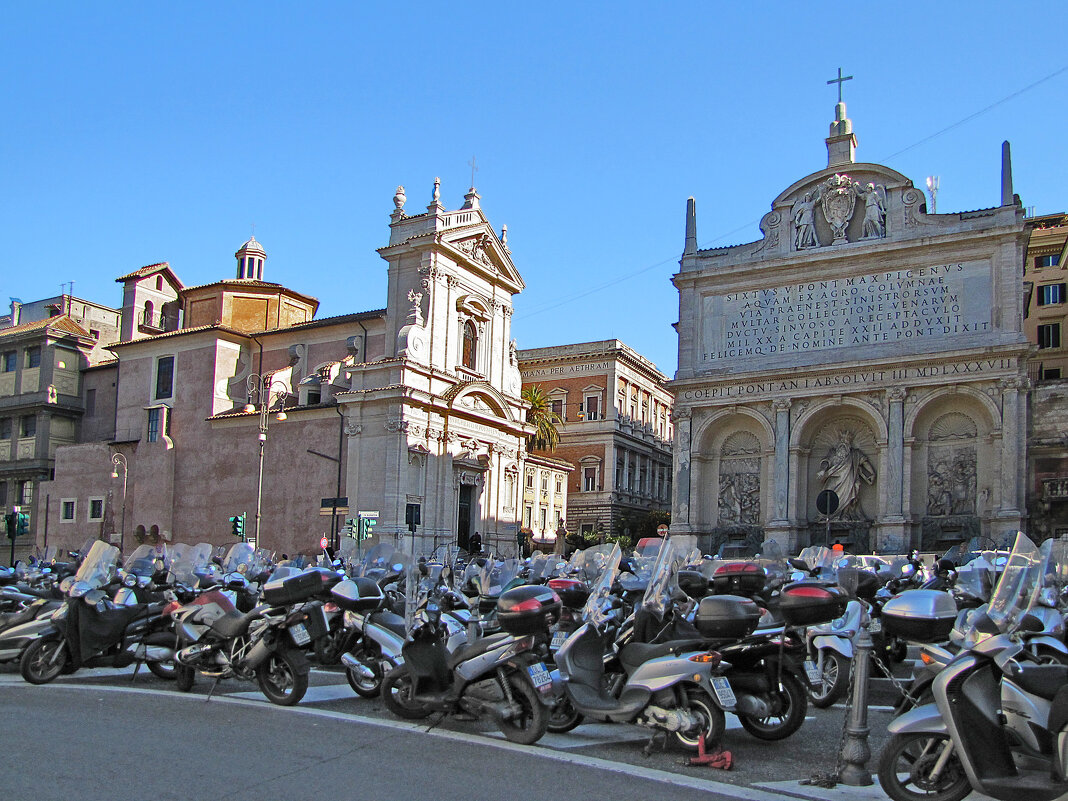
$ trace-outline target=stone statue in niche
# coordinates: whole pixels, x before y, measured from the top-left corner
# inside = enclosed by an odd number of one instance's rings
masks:
[[[927,514],[931,516],[960,515],[972,515],[976,513],[977,505],[977,474],[975,449],[972,445],[950,449],[941,448],[932,451],[929,458],[928,479],[928,495]]]
[[[860,504],[860,493],[862,482],[871,485],[876,477],[876,472],[868,456],[855,445],[855,434],[847,429],[839,429],[837,440],[821,461],[817,478],[822,482],[823,488],[835,492],[839,500],[838,510],[831,517],[835,519],[852,520],[865,519]]]
[[[814,217],[815,209],[820,197],[820,187],[816,187],[815,192],[807,193],[800,199],[796,201],[793,207],[793,219],[795,227],[794,245],[797,250],[820,246],[816,233]]]
[[[731,524],[760,524],[760,482],[758,472],[721,472],[719,479],[718,519],[720,525]]]
[[[885,238],[886,204],[885,186],[868,183],[866,188],[855,182],[854,187],[857,194],[863,201],[865,205],[862,239]]]

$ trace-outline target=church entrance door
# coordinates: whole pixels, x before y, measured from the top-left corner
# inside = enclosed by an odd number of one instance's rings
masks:
[[[471,533],[471,513],[475,487],[471,485],[460,485],[459,490],[457,525],[457,545],[466,551]]]

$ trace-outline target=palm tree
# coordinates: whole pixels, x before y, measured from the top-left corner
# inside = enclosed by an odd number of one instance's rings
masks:
[[[553,452],[559,443],[559,434],[555,424],[562,422],[559,416],[553,411],[548,396],[539,385],[530,385],[522,389],[521,396],[530,406],[527,412],[527,422],[535,425],[536,431],[528,440],[528,448]]]

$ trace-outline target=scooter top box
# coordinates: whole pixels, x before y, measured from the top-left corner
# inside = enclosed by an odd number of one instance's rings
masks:
[[[694,625],[704,637],[739,639],[751,634],[756,628],[761,617],[761,611],[755,602],[750,599],[731,595],[712,595],[702,599],[694,617]]]
[[[886,601],[882,611],[882,621],[885,634],[918,643],[932,643],[945,641],[952,630],[958,611],[953,597],[945,591],[916,589],[904,592]]]
[[[839,587],[815,581],[802,581],[786,585],[779,592],[779,607],[784,621],[790,626],[805,626],[830,622],[843,614],[849,599],[847,594]]]
[[[261,601],[272,606],[285,606],[301,602],[325,593],[340,581],[341,577],[331,571],[323,569],[312,569],[291,577],[269,581],[264,584]]]
[[[508,590],[500,596],[497,606],[498,619],[502,630],[513,635],[525,635],[548,631],[549,627],[559,619],[561,608],[561,599],[550,587],[543,585],[525,585]]]
[[[377,610],[382,604],[384,600],[384,595],[380,586],[375,580],[365,577],[359,577],[343,580],[330,589],[331,598],[342,610],[356,612],[368,612]]]
[[[570,578],[552,578],[547,583],[548,587],[558,594],[563,605],[573,609],[581,609],[589,599],[590,590],[585,582]]]
[[[765,587],[766,575],[764,570],[759,564],[744,562],[728,562],[717,567],[713,574],[712,581],[715,594],[737,594],[742,595],[760,592]]]

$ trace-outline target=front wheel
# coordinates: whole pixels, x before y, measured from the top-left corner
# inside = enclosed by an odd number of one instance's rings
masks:
[[[549,720],[548,710],[543,706],[534,687],[520,676],[514,674],[508,677],[508,685],[514,701],[513,710],[516,714],[509,718],[498,720],[498,727],[508,740],[520,744],[531,745],[537,742],[547,731]]]
[[[917,733],[892,736],[880,755],[878,767],[878,778],[883,791],[894,801],[962,801],[972,790],[963,766],[955,752],[951,754],[937,777],[932,776],[932,772],[944,750],[952,747],[952,742],[946,735]]]
[[[559,734],[570,732],[582,723],[584,719],[583,715],[575,709],[569,697],[565,694],[550,707],[547,729],[548,733]]]
[[[710,747],[722,737],[726,727],[725,714],[708,694],[702,690],[695,687],[687,689],[685,707],[690,714],[703,721],[700,728],[688,732],[676,731],[674,735],[676,741],[682,748],[693,751],[699,751],[702,734],[706,748]]]
[[[739,714],[739,720],[743,728],[754,737],[763,740],[771,741],[784,739],[798,730],[803,723],[807,710],[807,695],[798,679],[790,673],[783,672],[781,676],[781,689],[770,693],[771,700],[778,705],[778,712],[761,719]]]
[[[381,664],[374,654],[368,652],[363,647],[359,647],[352,654],[362,666],[371,672],[371,676],[361,675],[350,668],[346,669],[346,677],[351,688],[360,697],[368,699],[375,698],[381,694],[383,675]]]
[[[821,709],[830,707],[846,694],[848,687],[850,660],[835,651],[825,650],[822,655],[822,667],[819,685],[808,690],[808,696],[813,706]]]
[[[167,660],[146,662],[148,669],[158,678],[166,680],[173,680],[177,678],[176,659],[172,658]],[[160,632],[149,635],[145,640],[145,645],[149,647],[163,647],[173,650],[177,640],[173,633]]]
[[[308,676],[309,670],[307,660],[302,652],[286,648],[281,648],[270,655],[256,670],[257,681],[262,692],[271,703],[284,706],[296,705],[303,697],[308,687]]]
[[[40,685],[51,682],[62,673],[69,660],[64,639],[39,639],[34,642],[24,651],[20,661],[20,672],[24,680],[31,684]]]
[[[408,669],[403,664],[386,673],[382,680],[381,695],[385,706],[393,714],[404,719],[416,720],[426,718],[433,711],[430,707],[415,700],[415,684]]]

